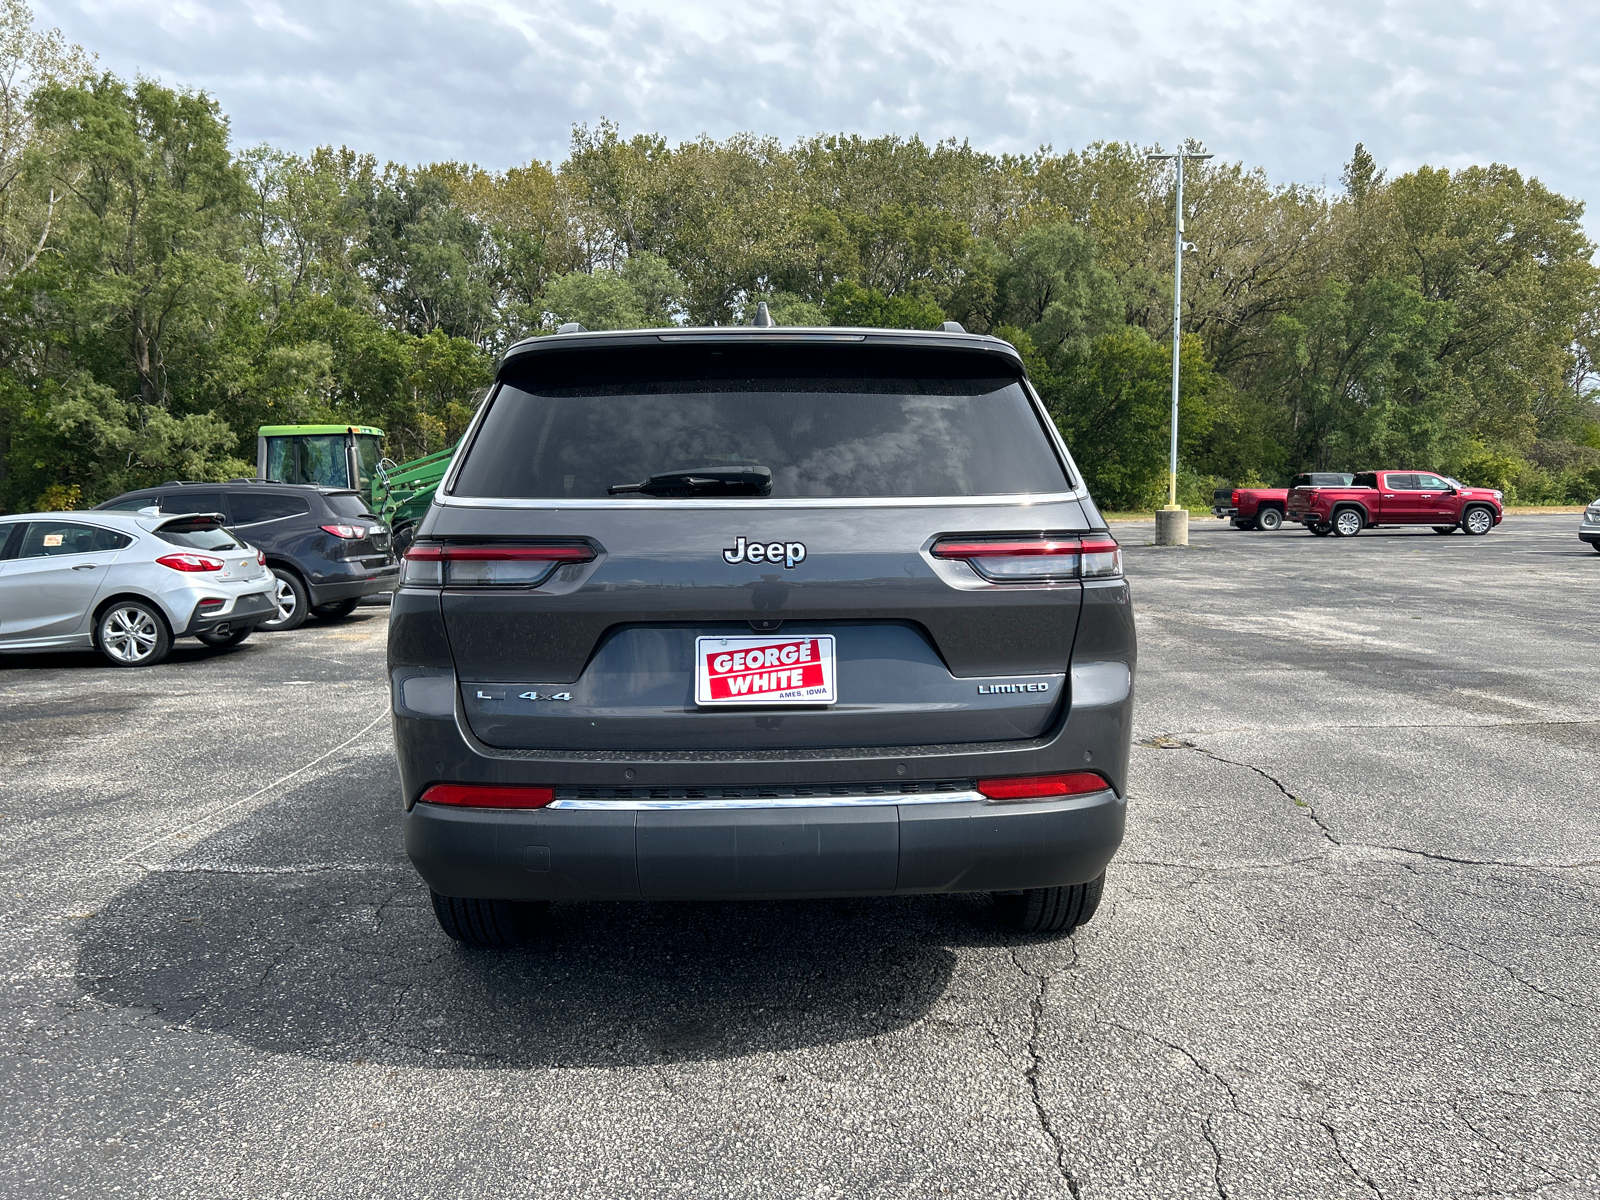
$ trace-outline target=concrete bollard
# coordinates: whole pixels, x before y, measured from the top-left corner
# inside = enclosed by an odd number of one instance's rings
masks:
[[[1189,512],[1184,507],[1166,506],[1156,511],[1156,533],[1155,544],[1159,546],[1185,546],[1189,545],[1188,530]]]

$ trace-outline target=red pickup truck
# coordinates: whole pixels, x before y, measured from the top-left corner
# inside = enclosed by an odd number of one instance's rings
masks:
[[[1278,530],[1284,521],[1290,488],[1306,486],[1349,485],[1355,477],[1351,474],[1333,473],[1307,473],[1294,476],[1288,488],[1246,488],[1218,489],[1214,492],[1213,515],[1220,519],[1229,519],[1235,528],[1269,531]]]
[[[1353,537],[1364,528],[1392,525],[1428,525],[1438,534],[1451,534],[1458,528],[1471,535],[1484,535],[1503,519],[1502,492],[1490,489],[1472,488],[1434,472],[1382,471],[1354,475],[1351,486],[1307,486],[1290,489],[1286,515],[1289,521],[1302,524],[1317,536]]]

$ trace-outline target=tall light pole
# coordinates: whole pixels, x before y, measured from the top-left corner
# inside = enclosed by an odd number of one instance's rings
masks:
[[[1187,545],[1187,510],[1180,509],[1176,502],[1181,334],[1181,283],[1183,255],[1185,247],[1183,193],[1184,166],[1186,160],[1206,161],[1214,156],[1207,154],[1181,151],[1169,154],[1146,154],[1149,161],[1174,160],[1176,164],[1174,301],[1173,325],[1169,481],[1169,504],[1157,516],[1157,545]]]

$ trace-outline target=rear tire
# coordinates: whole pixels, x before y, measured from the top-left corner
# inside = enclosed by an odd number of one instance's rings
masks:
[[[1068,932],[1089,922],[1097,910],[1103,893],[1105,876],[1104,872],[1100,877],[1083,884],[1025,890],[1019,893],[995,894],[994,899],[999,915],[1006,923],[1026,932]]]
[[[215,648],[223,648],[237,645],[247,639],[251,632],[253,627],[246,627],[219,634],[211,631],[202,632],[196,635],[203,644]]]
[[[1259,511],[1255,521],[1255,528],[1262,531],[1275,531],[1281,528],[1284,519],[1282,513],[1274,508],[1264,508]]]
[[[538,902],[446,897],[430,891],[434,910],[440,926],[449,937],[466,945],[488,948],[511,948],[525,943],[536,931],[548,908],[548,902]]]
[[[343,600],[331,602],[316,606],[311,609],[311,615],[324,620],[341,618],[350,615],[358,605],[358,597]]]
[[[299,628],[306,620],[309,608],[309,596],[305,585],[296,573],[286,568],[272,568],[277,580],[274,598],[281,615],[261,623],[259,628],[266,632],[286,632]]]
[[[112,664],[121,667],[139,667],[155,665],[166,659],[171,649],[172,637],[164,616],[153,605],[139,600],[125,599],[112,604],[100,615],[95,628],[95,646]]]
[[[1464,533],[1473,536],[1481,536],[1488,533],[1494,527],[1494,515],[1491,509],[1479,505],[1466,510],[1463,514],[1460,527]]]
[[[1431,527],[1436,534],[1445,535],[1453,534],[1457,530],[1457,526],[1453,525],[1436,525]]]
[[[1352,508],[1347,508],[1338,511],[1334,514],[1332,522],[1332,531],[1335,536],[1343,538],[1353,537],[1360,533],[1365,524],[1360,512]]]
[[[402,558],[416,535],[416,522],[408,521],[402,523],[391,531],[391,545],[396,558]]]

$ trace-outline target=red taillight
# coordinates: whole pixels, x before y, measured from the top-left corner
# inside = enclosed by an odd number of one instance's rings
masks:
[[[267,567],[267,561],[263,552],[258,550],[257,557],[258,566]]]
[[[319,526],[322,530],[334,536],[347,540],[356,540],[365,536],[366,531],[359,527],[342,523]]]
[[[1007,801],[1051,798],[1078,795],[1107,790],[1111,785],[1101,776],[1091,772],[1072,773],[979,780],[977,790],[989,800]]]
[[[596,552],[587,542],[568,541],[528,545],[496,545],[464,546],[414,545],[405,554],[402,566],[401,583],[412,586],[532,586],[541,583],[561,565],[591,562]]]
[[[992,582],[1027,582],[1079,578],[1105,578],[1121,576],[1120,546],[1107,534],[1076,538],[1039,536],[1034,538],[955,538],[940,540],[930,550],[935,558],[966,560],[979,575]]]
[[[167,555],[157,558],[156,562],[173,570],[187,573],[221,571],[225,565],[223,561],[206,555],[189,552],[182,552]]]
[[[1231,497],[1231,502],[1233,506],[1238,506],[1240,502],[1240,490],[1233,490]]]
[[[547,787],[462,784],[435,784],[425,790],[420,799],[429,803],[480,808],[524,809],[541,808],[549,805],[554,799],[554,789]]]

